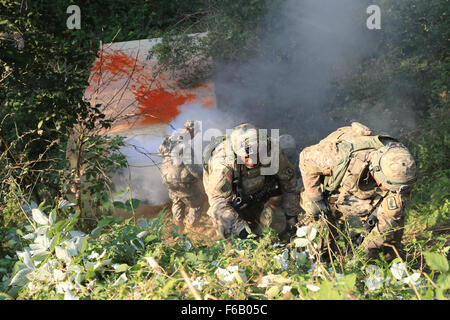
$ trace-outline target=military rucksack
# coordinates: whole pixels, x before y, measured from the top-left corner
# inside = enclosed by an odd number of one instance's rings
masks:
[[[380,135],[376,136],[369,136],[356,142],[343,141],[338,144],[338,151],[340,155],[340,160],[332,169],[331,175],[325,176],[324,181],[324,190],[331,192],[337,189],[341,183],[343,179],[354,153],[360,151],[370,149],[377,150],[380,148],[384,147],[387,142],[392,141],[398,141],[393,138],[388,136],[383,136]]]

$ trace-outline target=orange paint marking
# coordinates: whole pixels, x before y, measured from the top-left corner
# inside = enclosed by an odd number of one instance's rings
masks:
[[[188,103],[201,102],[203,107],[209,109],[215,105],[214,98],[196,91],[210,88],[209,84],[203,84],[198,86],[192,91],[186,91],[182,89],[176,84],[176,80],[171,79],[162,73],[159,74],[157,80],[152,78],[152,71],[151,67],[145,67],[146,64],[120,50],[105,49],[95,61],[91,72],[90,85],[86,90],[89,92],[94,92],[99,84],[108,86],[112,82],[116,82],[119,87],[121,82],[131,80],[126,90],[135,97],[136,114],[140,116],[139,125],[143,125],[163,123],[168,123],[175,119],[181,112],[178,108]]]
[[[185,95],[175,92],[170,92],[162,88],[153,89],[149,89],[144,86],[142,86],[134,93],[139,104],[137,108],[143,115],[143,119],[141,120],[141,124],[148,124],[167,123],[175,119],[180,113],[179,107],[183,105],[189,101],[194,102],[197,100],[195,95],[189,93]]]

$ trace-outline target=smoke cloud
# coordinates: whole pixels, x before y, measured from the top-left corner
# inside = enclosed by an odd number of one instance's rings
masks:
[[[282,5],[276,4],[268,13],[259,29],[260,44],[254,57],[244,62],[226,63],[214,60],[215,72],[214,80],[218,110],[208,110],[200,106],[184,106],[179,116],[170,124],[177,129],[181,129],[186,120],[202,120],[202,132],[214,127],[224,132],[240,123],[249,122],[266,129],[280,129],[280,135],[289,134],[295,138],[297,156],[304,147],[314,144],[339,127],[349,124],[348,120],[360,121],[375,130],[395,134],[403,127],[410,128],[415,126],[414,114],[409,106],[408,98],[398,96],[394,85],[384,93],[385,99],[381,101],[362,101],[360,110],[331,120],[328,112],[329,104],[336,99],[336,82],[351,73],[356,73],[359,62],[373,58],[377,53],[379,38],[374,30],[368,30],[366,22],[369,17],[365,9],[374,2],[369,0],[285,0]],[[118,181],[122,183],[127,176],[131,178],[132,189],[136,191],[135,197],[146,200],[149,204],[160,204],[168,200],[167,191],[162,184],[157,164],[147,168],[130,167],[130,172],[125,172]],[[130,142],[152,152],[151,161],[158,164],[161,160],[155,153],[162,140],[143,135],[139,138],[130,138]],[[136,150],[124,150],[136,167],[143,161],[149,163],[147,156],[136,156]],[[369,70],[367,77],[376,77],[378,70]],[[172,134],[173,128],[168,125],[166,134]],[[392,100],[392,106],[385,104]],[[203,148],[208,141],[202,141]]]
[[[187,120],[196,120],[201,122],[201,132],[196,138],[201,139],[201,149],[194,153],[196,163],[201,163],[201,156],[203,148],[209,143],[211,137],[205,137],[201,134],[209,130],[214,129],[211,133],[224,134],[228,128],[232,128],[236,123],[229,115],[217,109],[206,109],[200,104],[189,104],[181,107],[179,116],[166,126],[163,135],[156,126],[141,127],[124,134],[127,137],[125,141],[126,145],[119,151],[126,156],[128,163],[128,167],[112,176],[115,192],[128,189],[130,190],[115,198],[116,201],[127,201],[130,197],[130,191],[132,197],[139,199],[145,204],[150,205],[161,205],[165,203],[169,200],[167,188],[162,183],[160,168],[161,160],[157,153],[158,148],[161,144],[165,135],[169,135],[183,128],[184,124]]]
[[[333,83],[349,72],[354,72],[358,62],[372,57],[378,48],[374,35],[380,31],[368,30],[366,22],[369,17],[365,10],[374,1],[348,0],[286,0],[282,6],[272,8],[266,18],[264,24],[275,22],[275,26],[269,33],[262,27],[261,38],[263,39],[257,55],[245,64],[218,64],[215,82],[219,108],[234,116],[252,122],[261,127],[268,128],[280,128],[280,134],[289,134],[294,136],[299,151],[304,147],[316,143],[337,128],[348,123],[330,119],[326,110],[336,94]],[[375,116],[377,112],[373,112],[374,117],[369,117],[365,124],[375,129],[389,130],[387,119],[389,112],[383,114],[384,118]],[[410,117],[403,122],[407,125],[413,125],[414,121]],[[362,118],[357,115],[347,115],[354,120]],[[373,102],[367,109],[372,111]]]

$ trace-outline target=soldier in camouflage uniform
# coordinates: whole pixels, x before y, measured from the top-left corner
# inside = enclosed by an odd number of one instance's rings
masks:
[[[277,173],[272,175],[262,175],[263,169],[258,153],[258,143],[263,143],[265,148],[269,138],[264,142],[258,141],[258,130],[254,125],[246,123],[235,127],[231,134],[215,138],[205,150],[203,156],[203,163],[204,169],[203,180],[210,207],[207,213],[212,219],[218,233],[222,238],[228,238],[232,236],[244,239],[249,235],[249,230],[259,236],[264,226],[272,227],[279,235],[286,233],[294,227],[299,210],[298,203],[298,189],[293,167],[281,150],[279,154],[279,169]],[[268,210],[266,203],[271,197],[281,195],[279,202],[282,210]]]
[[[389,136],[374,135],[369,128],[359,123],[355,122],[349,126],[340,128],[315,145],[306,148],[300,153],[299,164],[304,186],[300,196],[300,206],[305,212],[307,216],[325,216],[331,221],[340,221],[347,216],[351,215],[359,217],[366,226],[369,233],[365,237],[363,243],[367,257],[377,257],[381,251],[385,253],[387,260],[395,257],[391,246],[399,247],[403,234],[405,214],[404,210],[406,201],[415,179],[416,166],[413,158],[405,146]]]
[[[189,228],[195,226],[199,220],[206,202],[206,197],[202,183],[202,166],[199,164],[194,164],[192,148],[191,150],[189,159],[182,158],[182,150],[181,145],[188,141],[177,132],[165,138],[165,139],[158,149],[158,153],[162,159],[161,172],[163,184],[167,187],[172,204],[172,213],[175,224],[180,227],[180,232],[184,231],[184,220],[186,217],[186,224]],[[190,138],[194,138],[195,122],[188,120],[184,126],[184,134],[189,134]]]

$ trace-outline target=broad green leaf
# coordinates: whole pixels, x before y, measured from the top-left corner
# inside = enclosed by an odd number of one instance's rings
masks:
[[[437,270],[444,273],[448,271],[449,269],[449,265],[448,261],[445,256],[437,253],[431,252],[424,252],[425,259],[427,263],[432,270]]]
[[[97,227],[93,229],[90,234],[93,238],[97,238],[101,233],[102,228],[101,227]]]
[[[127,264],[121,264],[115,267],[115,272],[117,273],[121,273],[126,271],[130,268],[129,267]]]
[[[131,201],[129,200],[128,199],[125,203],[125,209],[127,212],[131,212],[135,210],[139,207],[141,200],[137,199],[131,199]]]
[[[124,194],[124,190],[122,190],[117,192],[116,192],[114,196],[115,197],[119,197]]]
[[[339,281],[340,287],[344,290],[350,291],[354,288],[356,281],[356,277],[358,276],[354,273],[350,274],[348,274],[343,277],[344,278]]]
[[[440,288],[444,290],[450,289],[450,273],[444,273],[446,274],[441,274],[438,278],[437,283]]]
[[[13,239],[11,239],[7,241],[7,245],[8,247],[13,248],[17,243],[17,241]]]
[[[147,231],[143,231],[139,233],[135,236],[140,239],[146,236],[147,234],[148,236],[148,232]]]
[[[71,260],[70,254],[64,248],[60,246],[56,246],[55,249],[55,253],[58,259],[60,259],[66,262],[70,262]]]
[[[114,201],[113,204],[114,207],[120,209],[125,209],[125,204],[122,202],[118,201]]]
[[[83,237],[82,240],[82,244],[80,250],[80,254],[84,253],[85,249],[86,250],[88,242],[88,237]]]
[[[144,242],[147,243],[151,242],[159,238],[156,235],[152,234],[151,234],[149,235],[145,238]]]
[[[320,289],[317,293],[317,296],[319,300],[337,300],[342,299],[342,297],[337,290],[333,289],[333,285],[330,281],[325,281],[321,284]]]
[[[54,229],[56,232],[60,232],[63,231],[66,225],[69,224],[69,221],[65,219],[66,220],[61,220],[56,223],[54,227]]]
[[[280,292],[279,288],[278,286],[274,286],[270,288],[265,292],[267,296],[271,297],[272,298],[276,297]]]
[[[60,209],[68,207],[75,206],[75,204],[68,201],[64,199],[63,200],[59,202],[58,207],[58,209]]]
[[[101,228],[108,225],[109,224],[114,221],[114,217],[110,216],[108,216],[104,218],[98,222],[97,227]]]
[[[32,217],[35,222],[41,225],[45,225],[49,224],[49,221],[47,217],[41,210],[37,209],[32,209]]]
[[[49,222],[52,227],[55,224],[56,220],[56,210],[52,210],[49,216]]]
[[[21,287],[28,283],[29,281],[27,275],[33,271],[33,270],[29,268],[24,268],[26,269],[22,269],[14,276],[9,285],[12,286],[17,286]]]

